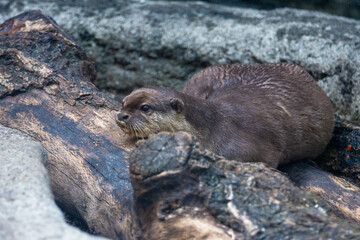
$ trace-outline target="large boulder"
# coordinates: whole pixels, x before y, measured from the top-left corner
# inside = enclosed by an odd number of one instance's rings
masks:
[[[309,0],[305,1],[299,0],[260,0],[256,1],[246,0],[241,1],[227,0],[203,0],[204,2],[220,4],[231,6],[235,6],[248,8],[263,9],[269,10],[269,9],[289,7],[303,9],[312,10],[316,10],[326,12],[337,15],[360,19],[360,0],[347,0],[345,5],[343,1],[335,0]],[[190,0],[195,1],[197,0]]]
[[[65,29],[78,39],[94,58],[97,64],[98,78],[96,82],[99,87],[121,94],[125,94],[137,87],[145,85],[159,85],[176,88],[181,88],[185,80],[195,72],[209,65],[238,62],[248,64],[283,61],[296,63],[304,67],[312,74],[334,103],[336,111],[339,115],[354,121],[360,121],[360,69],[360,21],[348,19],[318,12],[289,9],[280,9],[269,11],[235,8],[196,2],[112,1],[106,4],[95,0],[82,4],[69,1],[42,1],[38,3],[31,1],[14,2],[9,0],[2,0],[3,9],[0,13],[0,22],[25,10],[38,9],[51,16]]]
[[[0,175],[0,239],[5,240],[41,239],[68,240],[95,240],[106,239],[93,236],[67,224],[62,213],[55,203],[50,187],[50,181],[46,170],[44,166],[47,160],[47,155],[42,145],[23,133],[0,125],[0,164],[1,168]]]

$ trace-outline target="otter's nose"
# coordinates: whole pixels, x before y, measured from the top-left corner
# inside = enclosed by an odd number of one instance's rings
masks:
[[[125,114],[119,113],[117,116],[117,120],[119,121],[123,121],[128,119],[129,117],[129,116]]]

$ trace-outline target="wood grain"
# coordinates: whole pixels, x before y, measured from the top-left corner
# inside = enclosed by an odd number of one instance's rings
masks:
[[[49,159],[47,167],[51,179],[52,187],[56,200],[66,212],[76,215],[84,221],[91,232],[115,239],[133,239],[136,227],[132,210],[133,200],[133,193],[128,174],[128,151],[134,146],[126,138],[116,125],[114,120],[119,104],[100,91],[90,82],[96,77],[94,63],[84,50],[50,18],[43,15],[38,11],[24,13],[5,22],[0,27],[0,123],[6,126],[23,131],[42,143],[47,150]]]
[[[345,219],[357,225],[360,223],[360,188],[353,183],[343,178],[334,175],[328,172],[324,171],[305,162],[299,162],[290,164],[283,169],[289,176],[292,181],[298,186],[318,195],[326,204],[329,211],[339,218]]]

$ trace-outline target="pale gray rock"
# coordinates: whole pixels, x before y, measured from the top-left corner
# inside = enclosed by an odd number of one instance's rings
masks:
[[[56,205],[54,201],[50,186],[49,178],[44,165],[47,159],[45,150],[42,145],[19,131],[10,129],[0,125],[0,164],[1,168],[0,173],[0,240],[37,240],[41,239],[64,240],[85,240],[106,239],[104,238],[96,237],[81,231],[67,224],[60,210]]]
[[[112,1],[106,4],[101,1],[92,0],[82,4],[72,3],[68,1],[41,1],[41,3],[21,1],[0,0],[0,4],[7,7],[0,11],[0,22],[25,10],[38,9],[51,16],[63,27],[80,41],[93,57],[97,63],[98,79],[96,83],[100,88],[126,95],[132,89],[145,85],[158,85],[179,89],[193,73],[209,65],[227,63],[241,63],[248,64],[285,61],[298,64],[306,68],[315,78],[335,104],[336,113],[345,118],[360,122],[360,21],[353,20],[318,12],[289,9],[280,9],[268,11],[228,7],[198,2],[124,1]]]

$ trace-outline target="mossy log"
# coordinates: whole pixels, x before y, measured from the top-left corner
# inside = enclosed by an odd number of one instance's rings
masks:
[[[21,130],[41,142],[47,151],[49,160],[47,166],[56,200],[65,211],[82,220],[91,232],[115,239],[132,239],[136,228],[132,211],[133,195],[128,173],[127,149],[132,146],[123,141],[124,136],[115,124],[114,117],[119,105],[96,88],[91,82],[96,77],[94,63],[84,50],[50,18],[43,15],[38,11],[30,11],[13,18],[0,25],[0,123],[11,128]]]

